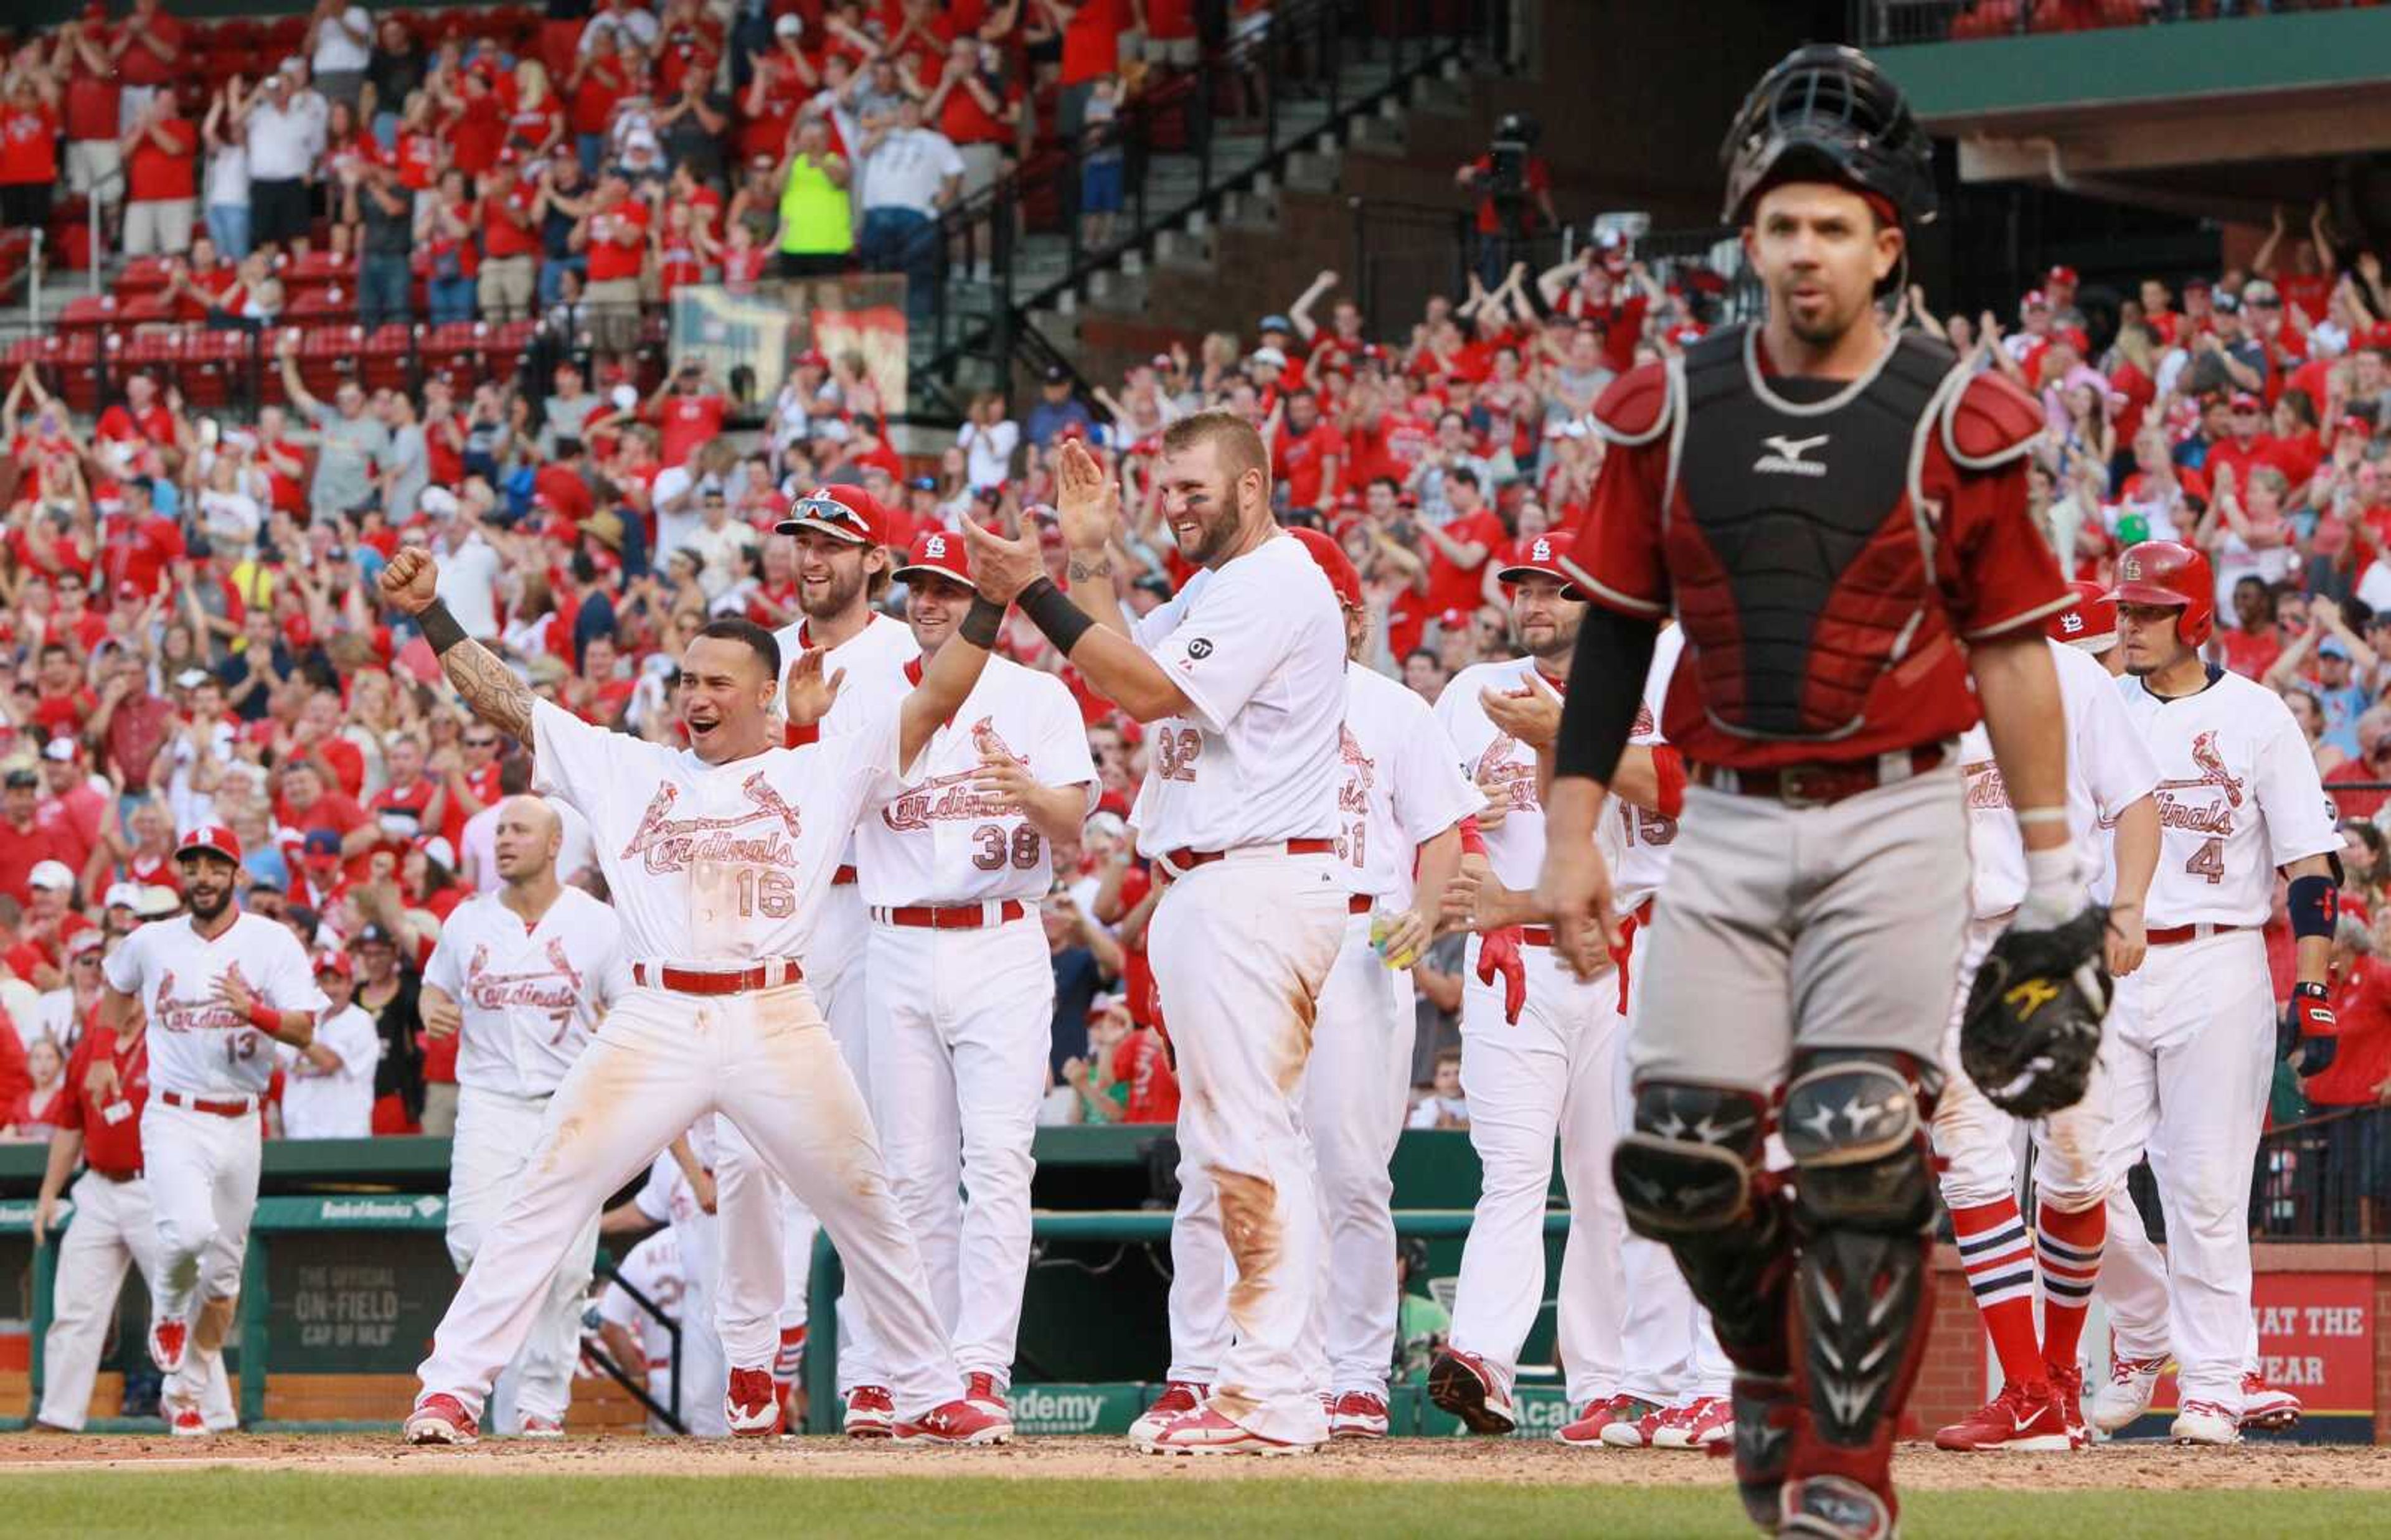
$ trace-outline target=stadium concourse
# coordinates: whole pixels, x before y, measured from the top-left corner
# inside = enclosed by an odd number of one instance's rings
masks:
[[[329,0],[305,19],[207,21],[145,0],[19,38],[0,86],[6,262],[58,284],[97,209],[109,291],[7,355],[0,476],[0,1139],[90,1139],[94,1183],[115,1180],[75,1106],[101,1035],[104,982],[140,928],[184,915],[184,853],[230,850],[241,907],[288,929],[327,996],[315,1047],[274,1046],[256,1102],[269,1141],[454,1135],[459,1046],[426,973],[459,906],[504,887],[500,804],[532,783],[531,754],[464,709],[422,635],[375,602],[377,578],[402,548],[434,556],[446,609],[536,697],[597,727],[678,747],[671,687],[690,639],[723,617],[788,631],[825,618],[792,507],[835,501],[912,581],[873,586],[886,618],[959,569],[966,524],[1039,535],[1059,577],[1058,464],[1086,452],[1123,494],[1110,578],[1132,618],[1159,610],[1196,573],[1166,521],[1158,468],[1170,425],[1208,410],[1242,418],[1266,444],[1280,522],[1323,533],[1352,565],[1360,605],[1353,660],[1431,708],[1467,669],[1527,666],[1521,595],[1555,576],[1550,537],[1581,522],[1608,453],[1592,409],[1612,381],[1748,316],[1700,264],[1647,258],[1611,232],[1542,267],[1506,253],[1396,325],[1373,327],[1343,274],[1257,300],[1247,327],[1183,336],[1085,394],[1055,366],[1030,400],[983,395],[948,443],[900,454],[886,402],[854,359],[803,353],[760,422],[735,424],[728,382],[664,358],[652,308],[676,289],[914,269],[929,221],[1039,145],[1090,153],[1083,213],[1108,215],[1103,122],[1196,56],[1195,4],[1055,0],[709,6],[687,0],[382,14]],[[2296,1162],[2264,1150],[2257,1232],[2318,1193],[2348,1194],[2357,1235],[2380,1232],[2391,1084],[2391,290],[2377,254],[2320,212],[2289,208],[2245,266],[2147,273],[2119,312],[2087,315],[2074,271],[2052,264],[1996,308],[1962,312],[1917,289],[1888,310],[2040,405],[2030,510],[2069,575],[2106,588],[2129,545],[2178,540],[2206,555],[2219,619],[2208,656],[2285,700],[2340,814],[2339,1059],[2321,1076],[2276,1075],[2271,1123],[2304,1134]],[[1037,1117],[1042,1125],[1170,1125],[1180,1103],[1145,944],[1159,884],[1128,828],[1140,785],[1172,754],[1015,615],[998,654],[1062,685],[1092,782],[1033,908],[1053,974]],[[2003,1466],[1907,1450],[1899,1469],[1922,1497],[1986,1486],[2381,1490],[2391,1473],[2377,1454],[2263,1445],[2207,1462],[2134,1445]],[[1397,1451],[1331,1450],[1327,1479],[1716,1485],[1710,1462],[1574,1463],[1557,1446],[1421,1444]],[[1466,937],[1449,934],[1411,967],[1402,1122],[1421,1131],[1473,1127],[1461,1070]],[[623,1472],[893,1474],[902,1454],[814,1446],[640,1453]],[[263,1433],[204,1444],[208,1459],[304,1472],[438,1469],[380,1441]],[[1150,1479],[1118,1441],[1036,1440],[908,1473]],[[185,1458],[190,1445],[9,1436],[0,1468]],[[695,1157],[615,1233],[703,1236],[713,1180]],[[342,338],[420,324],[458,343],[416,384],[375,350],[344,369]],[[1397,1383],[1415,1387],[1446,1338],[1443,1303],[1416,1279],[1398,1319]],[[588,1344],[625,1363],[655,1357],[601,1286]],[[589,1473],[591,1451],[507,1444],[495,1469]],[[154,1416],[137,1341],[96,1418]],[[587,828],[564,821],[555,877],[604,896]],[[2281,899],[2265,936],[2276,1007],[2293,995],[2294,935]],[[1522,768],[1492,747],[1468,764],[1477,792],[1512,797]],[[240,409],[222,359],[263,350],[257,410]],[[54,1303],[104,1331],[115,1288]]]

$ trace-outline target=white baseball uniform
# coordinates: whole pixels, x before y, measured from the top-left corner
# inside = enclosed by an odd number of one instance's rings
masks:
[[[1729,1393],[1733,1366],[1718,1346],[1709,1314],[1695,1301],[1669,1248],[1628,1230],[1621,1243],[1621,1266],[1624,1286],[1620,1316],[1621,1394],[1665,1407]],[[1612,859],[1615,908],[1632,924],[1621,1027],[1615,1035],[1614,1112],[1620,1131],[1632,1126],[1634,1093],[1626,1055],[1641,992],[1637,987],[1649,941],[1650,908],[1664,888],[1677,821],[1612,795],[1603,815],[1611,827],[1602,844]],[[1660,633],[1629,743],[1656,750],[1666,744],[1660,729],[1666,692],[1684,648],[1683,631],[1673,623]]]
[[[893,1371],[889,1382],[899,1415],[913,1418],[958,1397],[963,1384],[931,1304],[917,1251],[885,1181],[863,1097],[792,960],[817,955],[816,924],[847,837],[861,812],[902,788],[898,702],[864,702],[854,729],[715,766],[686,751],[607,733],[543,700],[531,719],[539,775],[589,817],[633,965],[634,982],[553,1096],[530,1160],[447,1313],[420,1374],[427,1392],[447,1393],[476,1416],[498,1372],[526,1339],[552,1273],[591,1212],[671,1138],[708,1113],[723,1112],[832,1233]],[[667,985],[678,969],[690,977],[757,972],[761,986],[717,993]],[[769,1367],[778,1331],[758,1358],[734,1360]]]
[[[1053,878],[1050,847],[1026,815],[972,785],[987,751],[1020,760],[1041,786],[1085,788],[1082,816],[1097,801],[1096,776],[1078,704],[1057,678],[994,658],[954,718],[937,731],[920,764],[921,778],[859,825],[856,842],[860,891],[872,915],[865,988],[873,1111],[892,1187],[921,1247],[934,1301],[953,1336],[959,1367],[1009,1384],[1029,1253],[1032,1143],[1046,1081],[1054,999],[1053,971],[1039,906]]]
[[[1528,995],[1519,1023],[1506,1021],[1503,982],[1486,985],[1476,975],[1482,937],[1472,937],[1465,964],[1461,1072],[1473,1143],[1482,1165],[1481,1188],[1458,1277],[1451,1345],[1477,1355],[1510,1385],[1519,1353],[1542,1306],[1545,1277],[1543,1226],[1557,1135],[1570,1213],[1557,1303],[1557,1331],[1569,1403],[1577,1408],[1616,1393],[1622,1370],[1621,1325],[1624,1220],[1610,1176],[1610,1154],[1618,1134],[1621,1070],[1619,982],[1612,975],[1581,982],[1553,952],[1548,930],[1528,927],[1520,952]],[[1450,680],[1435,707],[1466,775],[1485,789],[1503,816],[1482,831],[1495,879],[1509,890],[1533,890],[1541,874],[1546,841],[1533,750],[1500,731],[1482,709],[1480,691],[1561,690],[1528,659],[1472,665]],[[1617,858],[1620,825],[1605,818],[1596,838]]]
[[[814,1216],[789,1189],[758,1177],[758,1163],[745,1138],[726,1122],[718,1130],[717,1207],[722,1223],[721,1289],[716,1303],[725,1350],[739,1367],[773,1367],[788,1330],[806,1323],[808,1271],[786,1264],[794,1242],[815,1229]],[[868,1106],[872,1101],[865,986],[870,919],[857,879],[856,847],[851,837],[842,850],[834,883],[821,898],[808,952],[803,956],[808,984]],[[845,733],[868,714],[867,706],[897,702],[912,687],[904,671],[921,653],[909,626],[876,611],[855,635],[823,653],[823,678],[845,676],[831,709],[810,737]],[[842,1293],[837,1381],[841,1392],[887,1380],[869,1320]],[[784,711],[786,674],[812,644],[808,621],[777,630],[783,684],[773,709]]]
[[[674,1231],[668,1228],[652,1234],[627,1252],[599,1304],[600,1321],[623,1327],[639,1345],[647,1365],[643,1389],[660,1406],[673,1406],[673,1336],[667,1326],[681,1323],[684,1285],[679,1251]],[[669,1427],[652,1414],[646,1426],[650,1433],[669,1433]],[[665,1315],[661,1321],[633,1297],[632,1290]]]
[[[621,925],[613,907],[577,888],[564,885],[535,926],[503,902],[502,889],[474,897],[451,912],[422,979],[456,1002],[460,1014],[457,1065],[459,1095],[446,1234],[448,1251],[460,1274],[470,1269],[519,1174],[527,1164],[552,1095],[585,1049],[605,1011],[631,988]],[[487,1420],[496,1432],[517,1432],[525,1418],[563,1421],[578,1352],[579,1322],[594,1260],[598,1215],[594,1207],[550,1279],[533,1331],[496,1387]]]
[[[152,1092],[142,1114],[142,1144],[159,1242],[159,1265],[153,1280],[153,1319],[189,1320],[201,1303],[235,1298],[257,1195],[262,1134],[259,1109],[276,1064],[275,1040],[215,999],[219,980],[234,973],[261,1002],[279,1011],[321,1012],[330,1005],[316,984],[305,955],[291,930],[276,921],[241,912],[212,941],[198,934],[188,915],[141,926],[108,956],[102,969],[110,987],[137,998],[146,1015]],[[221,1351],[202,1352],[193,1343],[165,1388],[171,1401],[210,1403],[225,1380]]]
[[[1134,636],[1187,699],[1189,712],[1148,724],[1146,773],[1131,817],[1142,851],[1170,880],[1148,928],[1150,962],[1176,1049],[1181,1084],[1182,1218],[1212,1189],[1237,1277],[1225,1305],[1237,1339],[1215,1365],[1209,1409],[1256,1435],[1302,1445],[1325,1441],[1327,1422],[1303,1355],[1323,1239],[1311,1150],[1297,1107],[1319,1000],[1345,933],[1348,893],[1335,858],[1345,689],[1342,615],[1326,578],[1301,543],[1283,535],[1192,580],[1134,627]]]
[[[718,1216],[705,1212],[669,1149],[653,1161],[646,1182],[632,1201],[648,1218],[668,1226],[679,1264],[681,1284],[681,1369],[677,1413],[691,1436],[720,1438],[729,1435],[724,1402],[729,1365],[715,1322],[714,1302],[719,1277]],[[712,1170],[718,1154],[713,1140],[717,1120],[706,1116],[688,1130],[691,1151],[702,1167]]]
[[[2104,1176],[2111,1185],[2109,1260],[2100,1280],[2120,1357],[2164,1357],[2173,1347],[2182,1400],[2210,1402],[2238,1416],[2252,1342],[2248,1200],[2273,1066],[2276,1009],[2261,930],[2269,917],[2276,867],[2341,848],[2335,816],[2304,738],[2282,699],[2251,680],[2211,667],[2208,687],[2191,696],[2163,699],[2132,677],[2115,683],[2155,762],[2163,845],[2145,913],[2152,941],[2140,969],[2119,982],[2103,1047],[2112,1121]],[[2156,1180],[2169,1238],[2162,1291],[2154,1258],[2118,1260],[2142,1233],[2123,1177],[2146,1152]],[[2162,939],[2175,928],[2191,928],[2190,939]]]
[[[285,1078],[281,1101],[283,1135],[289,1138],[358,1138],[370,1137],[374,1079],[381,1044],[372,1019],[354,1004],[317,1021],[314,1042],[339,1057],[339,1068],[322,1070],[302,1050],[286,1044],[276,1044]]]

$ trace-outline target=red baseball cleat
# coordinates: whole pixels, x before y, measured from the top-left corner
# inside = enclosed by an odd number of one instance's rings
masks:
[[[547,1418],[526,1417],[523,1421],[518,1436],[524,1439],[546,1440],[562,1440],[566,1434],[561,1420]]]
[[[2244,1376],[2242,1386],[2243,1402],[2239,1422],[2241,1430],[2280,1431],[2295,1427],[2303,1413],[2303,1404],[2295,1395],[2267,1384],[2259,1375],[2253,1373]]]
[[[409,1444],[469,1446],[478,1442],[477,1423],[458,1399],[446,1393],[433,1393],[420,1399],[405,1423],[404,1439]]]
[[[1315,1445],[1279,1441],[1247,1431],[1207,1405],[1180,1416],[1148,1438],[1132,1440],[1142,1452],[1159,1455],[1205,1456],[1235,1455],[1268,1457],[1310,1454]]]
[[[994,1375],[987,1372],[975,1372],[966,1377],[965,1399],[985,1411],[1010,1420],[1011,1413],[1005,1387],[998,1382]]]
[[[1196,1381],[1174,1380],[1167,1383],[1163,1394],[1133,1422],[1128,1431],[1128,1438],[1134,1444],[1152,1438],[1174,1419],[1200,1407],[1208,1392],[1209,1385]]]
[[[757,1438],[776,1436],[782,1430],[782,1411],[777,1389],[768,1370],[741,1368],[730,1370],[725,1399],[725,1418],[732,1437]]]
[[[1428,1390],[1430,1402],[1460,1418],[1471,1433],[1506,1435],[1518,1426],[1512,1397],[1499,1376],[1476,1354],[1447,1348],[1432,1363],[1428,1372]]]
[[[186,1322],[179,1320],[152,1321],[148,1337],[148,1349],[154,1365],[163,1373],[174,1373],[182,1367],[187,1341],[188,1328]]]
[[[847,1438],[876,1439],[890,1436],[894,1422],[893,1396],[886,1387],[872,1385],[857,1386],[847,1393],[843,1430]]]
[[[2074,1448],[2087,1447],[2092,1440],[2082,1407],[2084,1376],[2081,1368],[2074,1365],[2046,1365],[2047,1372],[2052,1389],[2060,1402],[2063,1419]]]
[[[920,1444],[962,1446],[996,1445],[1010,1442],[1015,1431],[1009,1414],[993,1414],[971,1400],[956,1399],[933,1409],[919,1419],[894,1423],[893,1441],[900,1445]]]
[[[207,1425],[199,1405],[195,1401],[171,1402],[167,1404],[167,1420],[171,1435],[179,1438],[206,1437],[213,1431]]]
[[[1994,1399],[1969,1418],[1937,1431],[1932,1441],[1938,1449],[1967,1452],[1997,1450],[2055,1452],[2074,1448],[2074,1439],[2068,1429],[2061,1402],[2048,1381],[2006,1384]]]
[[[1337,1397],[1331,1409],[1329,1428],[1331,1440],[1373,1439],[1387,1437],[1389,1430],[1389,1416],[1387,1402],[1383,1396],[1368,1392],[1349,1391]]]
[[[1732,1411],[1726,1397],[1704,1396],[1686,1404],[1670,1407],[1661,1418],[1651,1440],[1653,1447],[1666,1449],[1706,1449],[1726,1443],[1732,1434]]]

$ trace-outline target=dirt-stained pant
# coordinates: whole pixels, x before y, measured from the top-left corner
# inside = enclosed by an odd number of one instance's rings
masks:
[[[551,1275],[589,1213],[699,1116],[717,1111],[744,1133],[771,1173],[789,1185],[829,1229],[894,1371],[889,1381],[899,1416],[911,1418],[960,1395],[963,1385],[931,1302],[917,1250],[887,1185],[864,1099],[805,985],[798,983],[736,995],[701,997],[635,988],[619,1002],[552,1099],[530,1161],[445,1317],[420,1374],[426,1392],[449,1393],[478,1416],[497,1374],[527,1337]]]
[[[1265,1438],[1305,1444],[1325,1440],[1327,1420],[1309,1379],[1302,1341],[1319,1280],[1320,1210],[1299,1104],[1319,999],[1346,930],[1347,902],[1330,855],[1295,855],[1258,846],[1196,867],[1171,883],[1157,905],[1150,930],[1150,952],[1158,992],[1176,1049],[1183,1096],[1178,1131],[1183,1160],[1216,1187],[1223,1240],[1238,1270],[1224,1306],[1236,1338],[1220,1362],[1209,1405],[1223,1417]]]

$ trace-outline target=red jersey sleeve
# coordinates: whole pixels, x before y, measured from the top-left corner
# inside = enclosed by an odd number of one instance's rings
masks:
[[[2040,407],[2030,396],[1997,375],[1976,376],[1953,400],[1932,439],[1920,473],[1920,491],[1943,510],[1943,531],[1937,548],[1937,577],[1954,628],[1964,640],[1975,641],[2036,625],[2072,602],[2049,539],[2028,513],[2027,458],[2044,426]]]
[[[1661,538],[1662,500],[1666,494],[1668,440],[1673,391],[1663,366],[1649,364],[1617,379],[1596,403],[1595,422],[1609,447],[1563,565],[1592,602],[1637,618],[1659,619],[1670,609],[1670,585]]]

